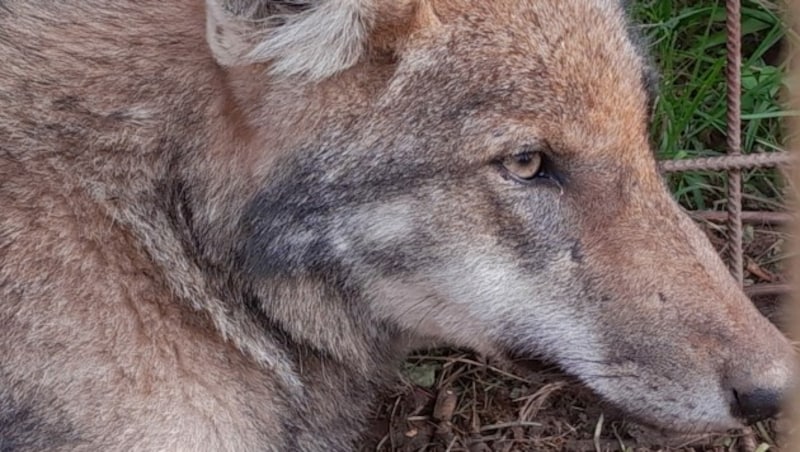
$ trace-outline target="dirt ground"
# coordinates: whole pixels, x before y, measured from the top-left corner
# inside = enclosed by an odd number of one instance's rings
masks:
[[[462,451],[477,452],[498,451],[727,451],[757,452],[785,450],[785,440],[792,428],[788,420],[780,418],[760,423],[745,431],[735,431],[714,435],[667,436],[627,421],[576,381],[543,363],[491,363],[467,351],[451,350],[436,350],[416,354],[408,360],[402,373],[402,382],[380,404],[362,451]],[[745,229],[745,252],[747,258],[746,284],[782,281],[782,260],[786,236],[774,227],[759,225]],[[785,326],[786,306],[780,297],[766,296],[753,300],[761,310],[779,326]],[[725,245],[721,227],[705,222],[704,227],[714,243],[723,251]]]

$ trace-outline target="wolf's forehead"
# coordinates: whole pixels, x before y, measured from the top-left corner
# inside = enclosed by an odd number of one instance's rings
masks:
[[[508,91],[529,88],[528,101],[540,94],[550,96],[562,94],[626,89],[638,103],[642,96],[647,97],[644,82],[648,68],[642,51],[631,39],[630,27],[624,10],[616,1],[588,0],[531,0],[479,2],[464,3],[446,0],[441,5],[449,5],[450,9],[444,8],[442,33],[449,35],[449,39],[431,39],[438,46],[447,46],[437,54],[472,73],[467,74],[478,89],[482,87],[498,91],[497,83],[507,83]],[[600,102],[604,99],[582,96],[585,101]]]
[[[467,51],[471,43],[480,49],[469,49],[477,52],[476,56],[521,69],[535,68],[552,78],[580,83],[598,83],[612,75],[616,78],[627,76],[638,79],[643,64],[640,53],[631,40],[628,23],[621,7],[612,7],[610,2],[554,0],[554,1],[502,2],[510,7],[505,11],[495,11],[490,15],[471,18],[460,31],[466,35],[462,42]]]
[[[418,131],[421,124],[428,133],[421,136],[447,142],[463,142],[457,148],[463,157],[482,162],[518,141],[542,140],[557,152],[589,154],[595,151],[617,160],[628,151],[650,157],[647,144],[648,100],[644,80],[645,61],[631,39],[624,11],[612,2],[555,0],[470,2],[458,0],[443,0],[435,4],[440,20],[412,34],[400,54],[400,63],[389,88],[383,92],[379,103],[381,115],[390,115]],[[490,137],[497,146],[484,145]],[[432,149],[450,149],[446,145]],[[432,158],[442,153],[431,152]]]
[[[648,97],[644,75],[649,70],[640,51],[631,39],[625,13],[615,2],[550,0],[522,1],[469,2],[460,9],[443,10],[441,34],[419,44],[428,48],[424,64],[416,67],[423,77],[416,77],[431,101],[439,100],[449,121],[463,121],[471,124],[468,131],[493,130],[510,121],[536,129],[547,142],[562,141],[556,148],[585,152],[587,147],[598,150],[636,148],[647,153]]]

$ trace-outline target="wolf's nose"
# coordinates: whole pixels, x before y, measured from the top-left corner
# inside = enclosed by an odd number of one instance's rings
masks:
[[[734,415],[740,418],[749,424],[771,417],[777,414],[781,407],[782,398],[780,392],[772,389],[757,389],[745,392],[739,392],[734,388],[734,399],[732,409]]]

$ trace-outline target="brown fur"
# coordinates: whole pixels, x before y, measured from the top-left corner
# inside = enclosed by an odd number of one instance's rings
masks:
[[[647,65],[629,37],[623,15],[615,2],[421,0],[417,1],[221,2],[84,1],[39,2],[0,0],[0,303],[0,445],[4,450],[191,449],[347,450],[353,446],[372,399],[392,377],[393,369],[414,346],[445,342],[491,354],[551,358],[615,404],[644,421],[679,430],[736,427],[733,390],[786,392],[793,366],[790,346],[739,291],[704,236],[670,198],[658,175],[647,142]],[[545,152],[551,177],[525,186],[508,178],[497,162],[527,146]],[[333,27],[322,32],[280,35],[286,24]],[[329,20],[331,4],[353,9],[341,23]]]

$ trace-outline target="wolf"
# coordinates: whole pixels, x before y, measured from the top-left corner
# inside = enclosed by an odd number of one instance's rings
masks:
[[[449,344],[492,356],[549,359],[638,421],[675,432],[731,429],[774,414],[793,383],[796,366],[792,345],[745,297],[704,235],[671,198],[658,172],[647,137],[654,75],[619,2],[610,0],[217,0],[58,0],[1,0],[0,15],[0,450],[217,450],[332,451],[353,449],[373,404],[409,351],[431,344]]]

